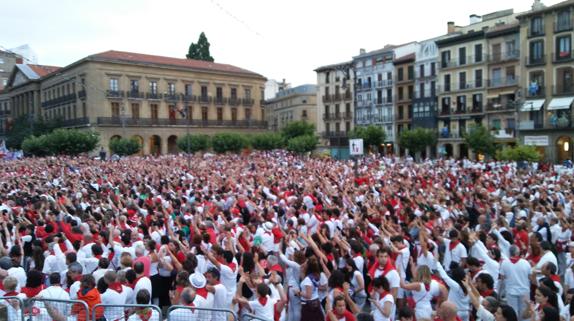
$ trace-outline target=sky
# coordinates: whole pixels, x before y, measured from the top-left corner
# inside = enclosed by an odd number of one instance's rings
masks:
[[[468,25],[470,13],[480,15],[511,8],[518,12],[529,10],[534,0],[398,0],[282,0],[96,0],[24,0],[18,1],[0,0],[2,4],[0,15],[0,46],[8,49],[27,43],[37,52],[40,64],[65,66],[89,55],[109,50],[116,50],[184,58],[191,43],[196,41],[203,30],[211,44],[211,54],[217,62],[230,64],[256,72],[270,79],[285,80],[294,86],[316,82],[316,67],[351,60],[363,48],[369,51],[379,49],[388,44],[398,44],[429,39],[446,33],[447,21],[453,21],[458,25]],[[547,7],[561,1],[542,0]]]

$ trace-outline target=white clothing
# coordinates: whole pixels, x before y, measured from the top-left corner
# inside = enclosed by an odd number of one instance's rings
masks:
[[[126,295],[122,290],[121,294],[111,289],[107,289],[101,296],[101,303],[105,305],[121,305],[125,304],[126,300]],[[104,315],[107,320],[117,320],[122,318],[124,314],[123,309],[115,307],[109,307],[104,309]]]
[[[134,297],[137,297],[137,294],[140,290],[145,289],[149,291],[150,297],[150,302],[147,304],[151,304],[151,300],[152,288],[151,280],[147,277],[144,276],[138,280],[134,287]]]
[[[213,295],[213,308],[218,309],[229,309],[231,305],[231,300],[228,296],[228,292],[225,286],[221,283],[214,286],[215,292]],[[223,312],[218,312],[214,311],[212,314],[212,321],[227,321],[227,313]]]
[[[524,296],[530,294],[530,282],[529,277],[531,273],[531,266],[527,261],[523,259],[519,259],[516,263],[513,263],[508,259],[502,262],[500,269],[500,274],[504,277],[503,281],[505,285],[505,290],[507,294],[515,296]]]
[[[468,255],[466,249],[462,243],[458,243],[451,251],[450,248],[451,240],[445,239],[444,241],[446,249],[444,254],[443,265],[448,272],[450,269],[451,262],[461,263],[462,259],[466,259]]]
[[[395,317],[395,313],[396,307],[393,296],[389,293],[384,296],[385,297],[379,298],[378,297],[378,302],[382,309],[384,309],[385,304],[388,302],[392,303],[392,306],[391,311],[389,317],[385,317],[377,307],[372,307],[373,311],[372,314],[375,321],[393,321]]]
[[[161,321],[159,317],[159,313],[154,309],[150,311],[152,311],[152,314],[149,320],[147,321]],[[142,321],[142,320],[138,315],[134,313],[129,317],[127,321]]]
[[[263,304],[257,299],[249,302],[249,306],[251,309],[254,315],[263,319],[270,320],[274,320],[274,312],[276,300],[267,296],[267,301]]]

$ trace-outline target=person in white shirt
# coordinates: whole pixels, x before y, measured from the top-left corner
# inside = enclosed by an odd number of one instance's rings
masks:
[[[390,288],[388,280],[384,277],[381,276],[374,279],[373,282],[373,291],[370,300],[372,304],[372,314],[375,321],[390,321],[394,320],[395,315],[396,307],[395,301],[393,296],[390,292]]]
[[[218,245],[214,245],[211,251],[205,251],[207,257],[213,266],[218,269],[221,277],[221,282],[227,290],[226,299],[230,305],[232,300],[236,290],[238,269],[236,261],[231,251],[227,251]]]
[[[104,276],[98,283],[98,290],[101,294],[101,298],[102,304],[107,305],[112,305],[117,307],[106,307],[104,311],[104,315],[107,320],[117,320],[122,318],[124,313],[123,308],[119,308],[116,306],[126,304],[127,298],[127,292],[123,291],[123,287],[117,280],[117,275],[115,271],[108,271]]]
[[[68,279],[68,284],[70,284],[69,288],[70,300],[77,300],[77,294],[80,289],[81,284],[80,280],[82,276],[83,269],[81,264],[77,262],[72,262],[68,267],[67,277]]]
[[[213,294],[213,309],[229,309],[231,306],[231,300],[228,301],[227,295],[228,293],[226,288],[220,281],[220,273],[218,269],[211,267],[205,274],[206,279],[208,284],[206,288],[209,292]],[[211,319],[213,321],[226,321],[227,317],[226,312],[219,312],[213,311]]]
[[[137,298],[137,294],[138,294],[140,290],[144,289],[148,291],[151,295],[152,287],[152,285],[150,279],[144,275],[144,266],[142,262],[137,262],[134,266],[134,271],[136,274],[136,279],[134,287],[134,292],[136,295],[136,300]],[[147,304],[151,304],[151,299],[150,302],[146,303]]]
[[[169,312],[168,319],[173,320],[189,320],[191,321],[200,320],[199,315],[200,311],[195,308],[194,300],[196,295],[194,290],[190,288],[185,288],[181,293],[179,305],[182,306],[172,310]]]
[[[49,280],[50,286],[40,292],[36,298],[59,300],[70,300],[70,296],[61,286],[61,277],[59,272],[49,274]],[[69,315],[70,311],[71,305],[61,302],[54,302],[50,305],[55,308],[59,311],[64,315]],[[40,311],[40,316],[37,317],[40,319],[48,317],[48,312],[43,302],[37,301],[35,305]]]
[[[127,321],[161,321],[158,310],[150,307],[145,307],[139,308],[138,306],[133,314],[129,317]],[[148,305],[151,300],[151,294],[145,289],[141,289],[136,295],[136,303],[142,305]]]
[[[459,234],[457,230],[454,229],[449,232],[449,239],[445,239],[444,242],[446,248],[444,254],[443,265],[446,271],[450,271],[451,265],[452,263],[456,263],[460,266],[464,266],[466,259],[468,255],[465,246],[460,242],[459,238]]]
[[[193,303],[196,308],[205,308],[209,309],[213,308],[214,298],[213,293],[208,292],[206,287],[207,281],[206,277],[202,274],[196,272],[188,277],[191,285],[195,292],[195,297]],[[198,311],[198,317],[202,320],[209,320],[211,316],[211,312],[206,310]]]
[[[544,253],[538,262],[534,267],[534,271],[536,274],[536,278],[538,282],[543,276],[541,272],[543,267],[547,262],[551,262],[552,263],[556,266],[558,266],[558,261],[556,257],[552,251],[552,248],[550,243],[546,241],[541,241],[540,246]]]
[[[106,258],[101,258],[98,263],[98,267],[92,274],[97,284],[102,277],[109,271],[113,271],[109,268],[110,263],[108,259]]]
[[[500,270],[500,276],[506,292],[506,298],[507,302],[514,310],[518,316],[522,316],[525,310],[529,307],[525,304],[525,300],[529,298],[530,290],[530,281],[531,267],[528,262],[520,257],[520,249],[514,245],[510,247],[510,258],[503,261]]]
[[[56,272],[60,272],[66,268],[65,256],[59,248],[58,243],[54,242],[48,245],[48,254],[45,259],[42,271],[47,277],[52,273]],[[57,246],[59,251],[54,250]]]

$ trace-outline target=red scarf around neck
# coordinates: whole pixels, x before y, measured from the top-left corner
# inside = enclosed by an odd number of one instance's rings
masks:
[[[516,257],[512,257],[509,259],[511,262],[511,263],[515,264],[519,261],[521,257],[519,256],[514,256]]]
[[[266,296],[260,296],[258,299],[259,303],[263,306],[266,306],[268,299],[268,297]]]
[[[111,282],[108,287],[113,290],[117,292],[118,293],[122,293],[123,289],[121,283],[119,282]]]
[[[196,294],[199,295],[204,298],[207,299],[208,293],[207,289],[204,287],[205,288],[196,289]]]
[[[454,240],[456,241],[451,241],[449,244],[449,250],[452,251],[453,251],[460,242],[459,240]]]

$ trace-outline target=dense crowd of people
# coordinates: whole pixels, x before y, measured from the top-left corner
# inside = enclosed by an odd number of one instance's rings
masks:
[[[14,160],[0,163],[0,294],[12,321],[24,314],[43,320],[101,320],[160,321],[160,312],[172,320],[228,320],[228,309],[239,315],[277,321],[433,320],[574,321],[574,279],[572,207],[574,200],[573,176],[549,170],[519,169],[512,163],[404,159],[366,156],[356,165],[351,161],[302,157],[278,151],[235,155],[194,155],[190,161],[186,156],[130,157],[114,161],[93,160],[85,157]],[[88,306],[89,316],[82,312],[82,305],[50,300],[80,300]],[[141,304],[130,308],[111,308],[127,304]]]

